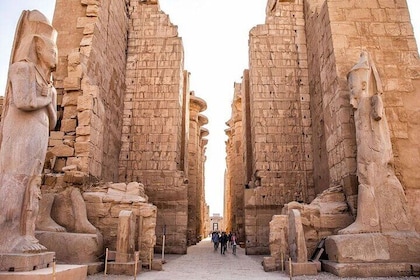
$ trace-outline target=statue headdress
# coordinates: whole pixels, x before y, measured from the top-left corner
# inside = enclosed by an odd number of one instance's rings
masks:
[[[28,59],[32,51],[34,51],[32,42],[35,37],[38,37],[45,41],[55,42],[57,37],[57,31],[52,26],[47,18],[42,13],[37,10],[24,10],[19,18],[16,29],[10,57],[9,66],[16,62],[26,60]],[[10,100],[9,91],[9,76],[7,81],[5,98],[2,115],[2,120],[7,114]],[[0,146],[2,141],[2,136],[3,120],[0,125]]]
[[[382,84],[379,75],[378,71],[374,62],[370,59],[370,54],[366,51],[362,51],[360,55],[360,58],[357,64],[352,67],[347,76],[348,77],[352,72],[360,69],[371,70],[374,80],[374,89],[376,90],[376,94],[382,94],[383,92]]]
[[[47,18],[41,13],[37,10],[30,11],[26,10],[22,12],[22,13],[18,23],[16,31],[10,60],[10,64],[21,60],[25,58],[31,50],[30,49],[30,43],[34,37],[39,37],[46,41],[51,41],[55,42],[57,37],[57,32],[52,26]]]

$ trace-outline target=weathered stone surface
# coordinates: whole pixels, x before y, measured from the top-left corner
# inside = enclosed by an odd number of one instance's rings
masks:
[[[275,271],[277,270],[276,259],[273,257],[264,257],[263,262],[263,267],[265,272],[270,272]]]
[[[311,262],[297,262],[299,263],[286,261],[285,266],[286,274],[293,276],[312,275],[316,275],[317,273],[317,267],[315,263]],[[290,271],[290,267],[291,269],[293,271]]]
[[[127,262],[123,263],[119,262],[109,262],[108,265],[108,272],[109,274],[120,275],[127,275],[134,276],[135,272],[140,273],[142,269],[142,262],[140,261],[137,262],[137,266],[136,268],[136,264],[133,260],[132,262]]]
[[[392,263],[404,263],[409,262],[420,263],[420,257],[418,253],[418,249],[420,244],[420,235],[415,232],[395,232],[393,233],[371,233],[347,235],[339,235],[331,236],[326,239],[325,247],[330,261],[334,261],[340,263],[362,263],[369,262]]]
[[[65,280],[86,280],[88,267],[84,265],[56,265],[55,274],[52,267],[47,268],[43,268],[35,271],[21,272],[4,272],[0,273],[0,280],[47,280],[52,279],[55,275],[56,279]]]
[[[385,275],[389,277],[415,276],[420,275],[420,265],[411,263],[339,263],[328,261],[322,261],[322,268],[323,270],[334,274],[340,277],[381,277]]]
[[[57,48],[56,43],[57,33],[45,16],[36,10],[30,11],[24,10],[18,23],[11,56],[11,63],[9,68],[7,89],[0,131],[0,194],[0,253],[24,253],[39,252],[47,250],[35,238],[34,233],[40,193],[41,175],[47,150],[49,130],[55,127],[57,119],[57,90],[52,86],[51,75],[57,64]]]
[[[53,221],[62,226],[68,231],[74,233],[86,233],[97,234],[97,229],[89,222],[86,210],[86,205],[81,194],[79,188],[69,187],[67,189],[55,195],[51,206],[49,206],[50,211],[40,212],[40,215],[50,215]],[[58,231],[63,231],[61,230],[57,230],[56,224],[45,227],[41,230]],[[52,220],[48,216],[37,218],[42,221],[42,220],[49,219],[46,223],[48,225]]]
[[[56,156],[59,157],[66,157],[73,156],[74,154],[74,148],[71,147],[67,145],[61,144],[63,145],[57,145],[51,148],[50,151],[52,153]]]
[[[308,203],[325,189],[335,186],[342,186],[344,190],[343,199],[330,197],[335,204],[318,205],[314,208],[322,213],[302,212],[314,210],[307,207],[300,209],[308,247],[312,247],[323,237],[349,225],[357,212],[357,192],[365,198],[361,200],[368,208],[364,213],[374,214],[373,208],[378,208],[378,223],[369,217],[364,223],[373,223],[370,230],[369,226],[344,230],[348,232],[376,231],[379,223],[387,224],[380,231],[411,230],[415,226],[418,232],[418,208],[415,192],[419,175],[420,159],[411,155],[418,154],[418,126],[419,88],[417,71],[419,63],[415,47],[410,49],[405,45],[408,41],[413,42],[411,31],[401,27],[409,20],[406,5],[391,5],[388,1],[351,3],[335,1],[271,1],[267,3],[266,22],[250,30],[249,51],[249,70],[245,70],[241,84],[235,84],[232,106],[232,117],[227,123],[227,167],[225,187],[227,227],[233,225],[240,214],[234,206],[237,200],[233,186],[241,185],[246,187],[244,196],[245,208],[244,216],[247,242],[247,253],[264,251],[260,248],[266,246],[266,212],[269,207],[275,216],[283,206],[293,200]],[[361,49],[366,49],[375,59],[381,79],[382,91],[364,91],[366,96],[380,96],[365,100],[367,109],[383,103],[382,109],[389,117],[378,121],[378,116],[365,114],[365,119],[373,122],[354,121],[362,108],[354,111],[348,101],[350,93],[346,80],[347,73]],[[389,159],[388,143],[382,147],[383,134],[358,136],[356,126],[375,129],[384,123],[388,126],[390,139],[395,155],[386,168],[374,167],[375,154]],[[359,173],[356,157],[364,148],[368,150],[363,174]],[[364,189],[367,174],[369,183],[380,186],[373,196],[366,195],[373,188]],[[380,174],[390,174],[391,182],[387,184]],[[374,206],[379,200],[386,201],[387,207]],[[376,84],[372,79],[365,85],[369,88]],[[398,17],[387,17],[388,13],[402,15]],[[399,65],[394,62],[404,60],[406,64]],[[259,238],[258,242],[253,242],[258,231]],[[409,211],[414,216],[413,221],[409,217]],[[365,24],[375,18],[375,23]],[[243,110],[237,109],[240,103]],[[392,189],[392,195],[387,190]]]
[[[115,261],[121,263],[132,261],[135,250],[135,236],[136,226],[135,217],[132,211],[122,210],[119,214],[118,232],[117,235],[116,256]]]
[[[339,231],[340,234],[352,234],[374,232],[413,231],[414,227],[403,188],[395,173],[394,168],[391,163],[394,162],[389,128],[382,99],[382,83],[375,65],[367,52],[362,52],[359,61],[351,70],[348,75],[350,94],[350,103],[355,110],[354,117],[356,130],[357,148],[357,174],[359,183],[358,194],[358,211],[356,221],[348,227]]]
[[[289,254],[293,262],[303,263],[308,261],[306,244],[301,217],[299,210],[294,209],[289,210],[288,221],[289,224],[288,229],[288,236]]]
[[[288,259],[289,257],[288,234],[288,230],[289,224],[287,215],[274,215],[272,220],[270,222],[270,251],[271,257],[275,258],[276,265],[276,269],[279,270],[281,269],[281,264],[283,261],[283,269],[284,267],[284,261]]]
[[[0,254],[0,272],[7,271],[12,271],[16,272],[27,271],[31,271],[37,269],[45,268],[52,265],[55,254],[54,252],[41,252],[43,253],[19,254]]]
[[[55,252],[57,262],[67,264],[87,264],[97,262],[100,256],[104,254],[103,239],[102,234],[83,234],[63,232],[55,232],[37,231],[36,236],[40,241],[43,244],[50,250]]]
[[[137,225],[137,229],[135,229],[135,250],[139,252],[139,258],[143,263],[147,263],[150,251],[156,244],[156,238],[155,233],[156,227],[157,207],[151,204],[147,203],[147,199],[139,196],[128,195],[119,190],[117,194],[109,194],[108,191],[113,187],[111,192],[116,191],[117,188],[124,189],[126,184],[115,184],[111,183],[100,186],[101,192],[85,192],[83,196],[86,202],[87,210],[87,215],[92,222],[104,235],[104,245],[112,250],[116,250],[117,246],[117,241],[119,218],[121,211],[131,211],[135,217],[135,222]],[[142,184],[136,183],[128,183],[127,185],[139,186]]]

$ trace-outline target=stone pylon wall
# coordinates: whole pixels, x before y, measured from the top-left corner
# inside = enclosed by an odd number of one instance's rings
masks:
[[[359,57],[361,50],[367,50],[375,63],[382,81],[384,106],[391,134],[395,163],[396,173],[404,187],[414,216],[420,217],[418,180],[420,175],[419,168],[420,159],[418,156],[420,147],[419,138],[420,127],[417,120],[420,102],[420,62],[406,1],[306,1],[305,10],[307,25],[311,92],[314,121],[314,129],[324,136],[318,138],[314,131],[315,139],[321,139],[318,150],[319,156],[315,156],[315,166],[321,166],[320,170],[315,170],[315,177],[329,178],[330,185],[343,185],[349,204],[355,208],[357,195],[356,160],[356,152],[354,122],[349,102],[349,92],[347,84],[346,75]],[[420,230],[420,225],[417,221],[416,228]]]
[[[64,187],[68,184],[77,184],[83,189],[98,181],[127,182],[137,181],[143,183],[150,202],[157,206],[157,251],[161,250],[163,228],[166,228],[166,253],[186,253],[188,201],[196,201],[198,208],[191,215],[202,221],[204,201],[204,146],[200,126],[197,131],[199,137],[195,144],[198,152],[196,160],[197,194],[192,198],[188,197],[188,170],[189,122],[190,106],[189,73],[184,70],[182,40],[178,36],[177,27],[170,22],[168,15],[162,12],[157,1],[103,0],[72,0],[66,1],[58,0],[53,22],[58,31],[59,64],[54,79],[58,94],[59,122],[55,131],[51,132],[47,162],[53,164],[46,169],[45,184],[52,187]],[[196,232],[202,231],[202,222],[194,227]],[[205,124],[199,120],[199,126]]]
[[[266,24],[257,26],[250,31],[249,50],[250,67],[249,72],[249,101],[250,115],[246,129],[250,129],[251,139],[251,153],[248,157],[247,162],[251,163],[252,169],[251,181],[245,191],[245,225],[247,252],[251,254],[268,252],[269,223],[273,214],[280,213],[283,204],[293,200],[308,202],[314,197],[312,139],[309,86],[308,82],[307,53],[303,6],[303,1],[295,1],[277,2],[269,1],[267,8]]]
[[[182,124],[188,124],[184,119],[189,111],[189,103],[183,98],[189,98],[189,89],[185,88],[185,75],[183,67],[183,50],[182,41],[177,32],[177,27],[170,22],[168,15],[162,12],[157,3],[132,1],[130,3],[130,25],[128,37],[126,84],[127,89],[124,102],[123,134],[119,173],[120,181],[140,181],[144,183],[146,192],[152,202],[158,207],[157,228],[157,246],[161,245],[161,238],[163,229],[166,225],[166,253],[186,253],[188,205],[188,190],[185,170],[187,162],[185,153],[188,142],[188,130]]]
[[[118,180],[118,161],[120,146],[124,88],[125,66],[126,62],[125,53],[127,42],[128,15],[126,1],[117,1],[57,0],[53,22],[53,26],[58,30],[58,39],[59,61],[54,78],[58,93],[59,119],[56,132],[51,133],[49,153],[55,157],[55,166],[51,166],[52,171],[60,172],[63,167],[73,165],[87,177],[108,180]],[[57,176],[51,176],[50,181],[60,181],[63,177]]]

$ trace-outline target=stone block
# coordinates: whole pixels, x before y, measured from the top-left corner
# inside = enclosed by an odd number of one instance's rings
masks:
[[[115,262],[108,262],[107,267],[107,273],[113,275],[128,275],[133,276],[135,275],[135,271],[137,271],[137,273],[141,272],[142,264],[143,263],[139,260],[137,263],[137,270],[136,267],[135,262],[127,262],[123,263]]]
[[[79,96],[77,102],[78,111],[91,110],[93,107],[94,102],[93,101],[93,96],[89,95],[81,95],[83,96]]]
[[[53,268],[51,267],[41,269],[33,271],[21,272],[0,272],[0,280],[49,280],[54,279],[53,276],[55,275],[55,279],[60,280],[86,280],[87,272],[87,266],[83,265],[56,265],[55,274],[53,272]]]
[[[317,266],[315,263],[311,262],[305,262],[299,263],[286,261],[285,264],[286,274],[290,275],[290,267],[292,270],[291,276],[313,275],[317,275],[318,271],[317,270]]]
[[[326,260],[322,260],[322,270],[326,271],[341,277],[387,277],[420,276],[420,264],[416,263],[338,263]]]
[[[76,114],[78,118],[78,125],[82,126],[86,126],[90,125],[91,117],[91,113],[93,112],[89,110],[85,110],[85,111],[80,112],[77,114]]]
[[[79,17],[77,20],[77,28],[82,28],[86,26],[87,24],[91,24],[95,22],[96,21],[97,21],[96,17]]]
[[[49,151],[55,155],[55,156],[60,157],[64,157],[73,156],[74,154],[74,150],[73,148],[63,144],[62,145],[58,145],[51,148]]]
[[[88,178],[88,174],[84,172],[80,171],[66,171],[64,175],[64,181],[68,183],[71,183],[80,185],[86,182]]]
[[[81,82],[79,77],[66,77],[63,82],[63,86],[65,90],[69,91],[73,91],[80,90]]]
[[[62,140],[64,136],[64,132],[60,131],[51,131],[50,134],[50,139],[57,140]]]
[[[35,235],[40,242],[42,244],[50,250],[55,251],[57,262],[68,264],[84,264],[97,262],[99,256],[103,254],[103,237],[99,234],[86,234],[62,232],[57,232],[37,231]]]
[[[77,106],[77,100],[80,93],[76,91],[71,91],[73,92],[66,92],[63,96],[62,102],[61,105],[62,107],[69,106]]]
[[[263,260],[263,267],[265,272],[277,271],[276,265],[276,261],[274,257],[264,257]]]
[[[106,194],[102,192],[84,192],[83,195],[83,197],[86,202],[93,203],[102,203],[102,200],[103,198]]]
[[[71,132],[76,131],[76,125],[77,123],[75,119],[64,119],[61,121],[61,125],[60,130],[64,132]]]
[[[161,259],[156,259],[152,260],[152,270],[158,271],[162,271],[163,269],[163,263]]]
[[[373,233],[357,234],[337,235],[331,236],[326,239],[325,246],[326,252],[329,256],[329,260],[340,263],[359,263],[372,262],[393,263],[416,262],[420,263],[420,234],[413,232],[397,232],[393,233]]]
[[[117,239],[116,254],[116,262],[120,263],[124,263],[132,260],[135,248],[135,230],[136,232],[135,223],[136,225],[135,217],[132,211],[122,210],[119,214],[119,219]]]
[[[12,271],[16,272],[27,271],[31,271],[35,269],[44,268],[48,267],[48,266],[52,265],[55,254],[54,252],[43,252],[45,253],[25,254],[0,254],[0,271]]]
[[[112,190],[116,190],[121,191],[118,193],[125,193],[127,189],[127,185],[124,183],[112,183],[114,184],[110,184],[108,191],[108,193],[112,192]]]

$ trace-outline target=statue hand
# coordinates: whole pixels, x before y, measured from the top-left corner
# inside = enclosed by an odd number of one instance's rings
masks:
[[[43,86],[41,93],[42,96],[47,97],[52,97],[52,93],[55,88],[51,85],[53,84],[49,84],[45,86]]]

